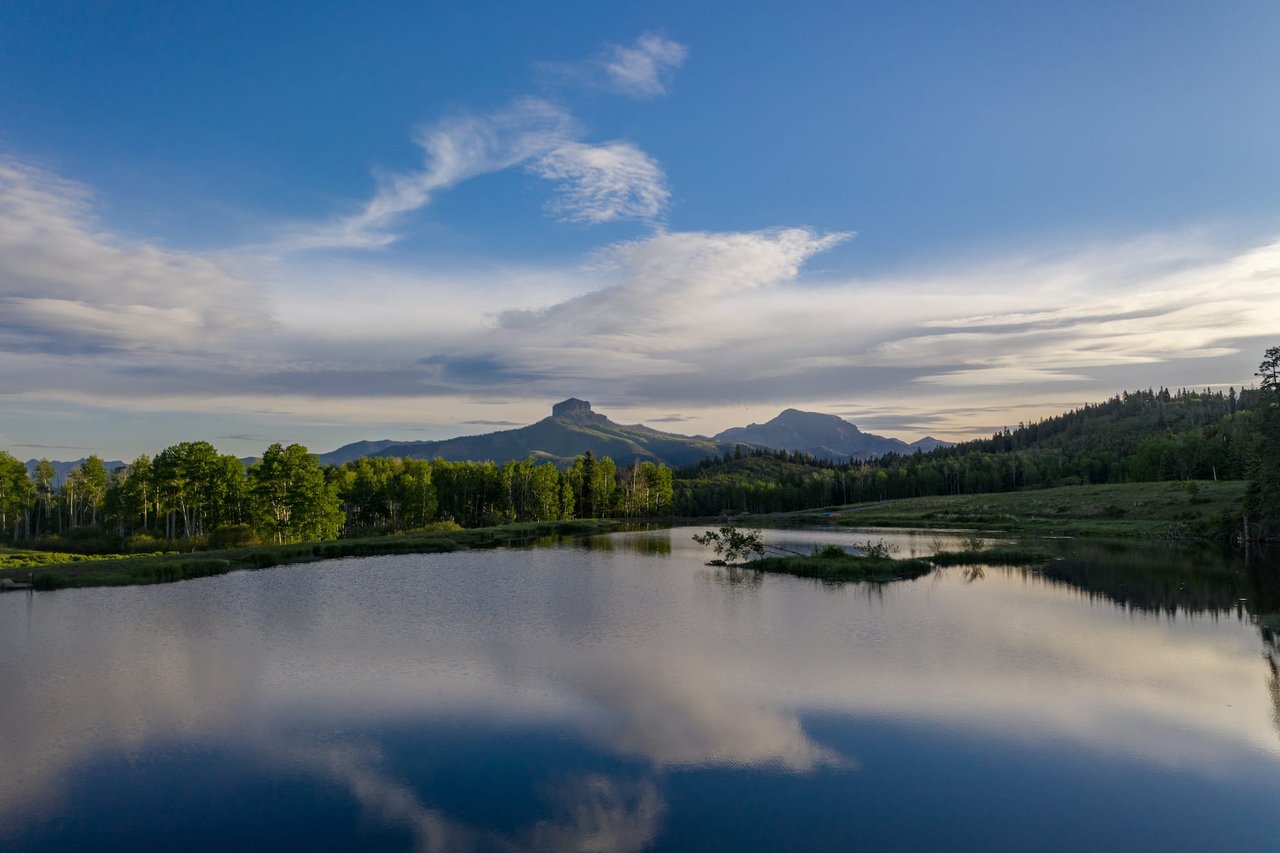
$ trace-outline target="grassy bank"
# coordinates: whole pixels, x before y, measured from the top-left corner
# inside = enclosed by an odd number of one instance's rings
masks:
[[[790,513],[786,517],[791,523],[835,523],[850,526],[977,529],[1008,534],[1063,535],[1112,538],[1225,539],[1239,526],[1246,483],[1201,481],[1193,483],[1167,482],[1080,486],[1002,493],[915,498],[833,507],[820,511]]]
[[[218,575],[241,569],[257,569],[336,558],[419,553],[444,553],[462,550],[528,544],[545,537],[580,536],[607,531],[619,523],[600,519],[568,522],[527,523],[453,531],[437,531],[408,535],[346,539],[326,542],[267,545],[195,553],[86,558],[81,555],[28,551],[0,550],[0,576],[23,582],[33,570],[36,589],[155,584]]]

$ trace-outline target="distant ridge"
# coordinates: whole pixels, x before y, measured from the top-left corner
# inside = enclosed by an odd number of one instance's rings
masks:
[[[727,429],[713,437],[718,441],[728,443],[739,443],[805,453],[819,458],[836,459],[866,459],[892,453],[926,452],[941,446],[951,446],[951,443],[928,437],[909,444],[900,440],[863,432],[855,425],[835,415],[807,412],[789,407],[767,423]]]
[[[530,426],[444,440],[399,442],[386,440],[356,442],[318,456],[320,464],[342,464],[364,456],[505,462],[533,456],[566,465],[589,450],[597,456],[609,456],[622,466],[638,461],[655,461],[678,467],[733,450],[738,445],[803,452],[817,457],[835,459],[864,459],[892,452],[905,453],[930,450],[951,444],[928,436],[912,444],[864,432],[838,416],[787,409],[769,422],[729,429],[711,438],[663,432],[643,425],[622,425],[593,410],[588,401],[570,397],[552,406],[552,415]]]
[[[726,449],[718,443],[703,436],[686,436],[659,431],[642,425],[621,425],[594,411],[588,401],[570,398],[553,405],[551,416],[526,427],[436,441],[386,442],[358,442],[318,456],[320,464],[339,464],[363,456],[420,458],[453,461],[492,461],[498,464],[531,456],[566,464],[589,450],[596,456],[609,456],[622,466],[641,461],[663,462],[676,468],[719,453]]]
[[[74,470],[78,468],[86,461],[87,457],[71,461],[50,461],[55,471],[54,483],[55,487],[61,487],[66,481],[67,476]],[[119,467],[124,467],[126,463],[119,461],[104,461],[104,465],[108,473]],[[25,462],[29,474],[34,480],[35,470],[39,460],[33,458]]]

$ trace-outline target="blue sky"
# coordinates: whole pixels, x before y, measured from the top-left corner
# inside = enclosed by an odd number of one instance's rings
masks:
[[[1280,338],[1280,50],[1280,7],[1273,3],[930,3],[576,4],[100,3],[0,2],[0,445],[19,455],[73,456],[82,447],[121,457],[200,437],[241,455],[280,439],[326,450],[355,438],[432,438],[533,421],[563,396],[587,397],[617,419],[703,433],[770,417],[785,405],[835,412],[886,435],[967,437],[1141,385],[1247,384],[1264,347]]]

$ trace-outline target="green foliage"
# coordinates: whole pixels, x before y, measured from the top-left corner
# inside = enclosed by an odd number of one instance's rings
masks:
[[[52,551],[43,551],[0,549],[0,569],[27,569],[105,559],[105,557]]]
[[[312,455],[300,444],[291,444],[286,448],[277,443],[268,448],[261,461],[249,469],[248,476],[258,515],[255,526],[264,537],[279,543],[333,539],[337,537],[343,516],[336,488],[326,480],[324,473]]]
[[[1134,391],[1048,419],[997,433],[991,437],[925,453],[893,454],[868,462],[840,462],[809,457],[802,453],[756,449],[745,455],[728,454],[679,469],[674,485],[674,502],[677,515],[702,516],[724,513],[767,513],[940,495],[971,495],[1068,485],[1190,480],[1243,480],[1261,418],[1262,391],[1178,391]]]
[[[619,470],[610,458],[579,459],[567,471],[534,457],[502,463],[368,457],[321,469],[303,446],[272,446],[248,472],[236,457],[219,455],[208,442],[184,442],[108,472],[98,457],[92,456],[59,487],[52,464],[44,460],[29,477],[24,464],[8,454],[0,454],[0,538],[55,550],[128,553],[216,548],[246,544],[248,535],[281,542],[421,531],[455,530],[520,522],[558,522],[576,518],[578,506],[605,517],[650,517],[669,514],[672,502],[672,469],[645,460]]]
[[[1252,447],[1252,457],[1249,468],[1249,485],[1244,507],[1251,521],[1250,537],[1260,539],[1280,539],[1280,346],[1267,349],[1257,374],[1261,379],[1260,425]]]
[[[493,528],[433,532],[391,537],[358,538],[326,542],[291,543],[222,550],[198,557],[176,554],[141,555],[132,557],[92,558],[74,554],[0,551],[0,569],[35,566],[34,584],[37,589],[56,589],[70,587],[114,586],[160,583],[212,576],[238,569],[255,569],[334,558],[389,554],[444,553],[467,548],[488,548],[527,543],[546,536],[580,536],[609,530],[610,523],[577,521],[540,524],[516,524]],[[25,572],[14,579],[25,580]]]
[[[762,541],[762,534],[760,530],[740,530],[731,526],[723,526],[717,531],[708,530],[691,538],[700,545],[713,547],[715,553],[728,564],[735,565],[750,559],[752,555],[758,556],[764,553],[765,547]]]
[[[819,516],[805,515],[801,518],[869,527],[963,528],[1043,535],[1055,535],[1227,540],[1239,531],[1245,483],[1237,482],[1202,482],[1195,504],[1190,504],[1180,486],[1160,483],[1076,486],[1005,493],[934,496],[855,505]],[[973,551],[986,546],[983,536],[977,536]]]
[[[222,525],[213,530],[208,538],[208,546],[212,549],[221,549],[252,546],[258,543],[258,536],[250,525],[242,523],[236,524]]]
[[[8,533],[13,541],[18,541],[30,530],[31,514],[36,495],[35,485],[28,475],[25,464],[6,452],[0,451],[0,540]]]

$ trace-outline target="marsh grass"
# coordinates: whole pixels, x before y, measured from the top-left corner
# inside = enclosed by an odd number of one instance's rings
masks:
[[[839,556],[818,555],[795,557],[766,557],[749,562],[742,567],[768,573],[784,574],[833,581],[851,581],[886,582],[916,578],[929,573],[934,568],[929,561],[921,559],[896,559],[889,557],[856,556],[845,553]]]
[[[415,534],[280,545],[264,545],[191,554],[169,554],[138,556],[86,558],[80,555],[58,555],[73,558],[60,562],[47,562],[37,565],[32,583],[38,591],[76,587],[146,585],[214,576],[241,569],[259,569],[338,558],[421,553],[447,553],[461,550],[530,545],[544,537],[578,537],[607,531],[618,525],[608,521],[586,520],[569,522],[527,523],[462,530],[433,530]],[[29,567],[22,565],[6,566],[0,575],[23,581]],[[48,552],[17,552],[49,556]]]

